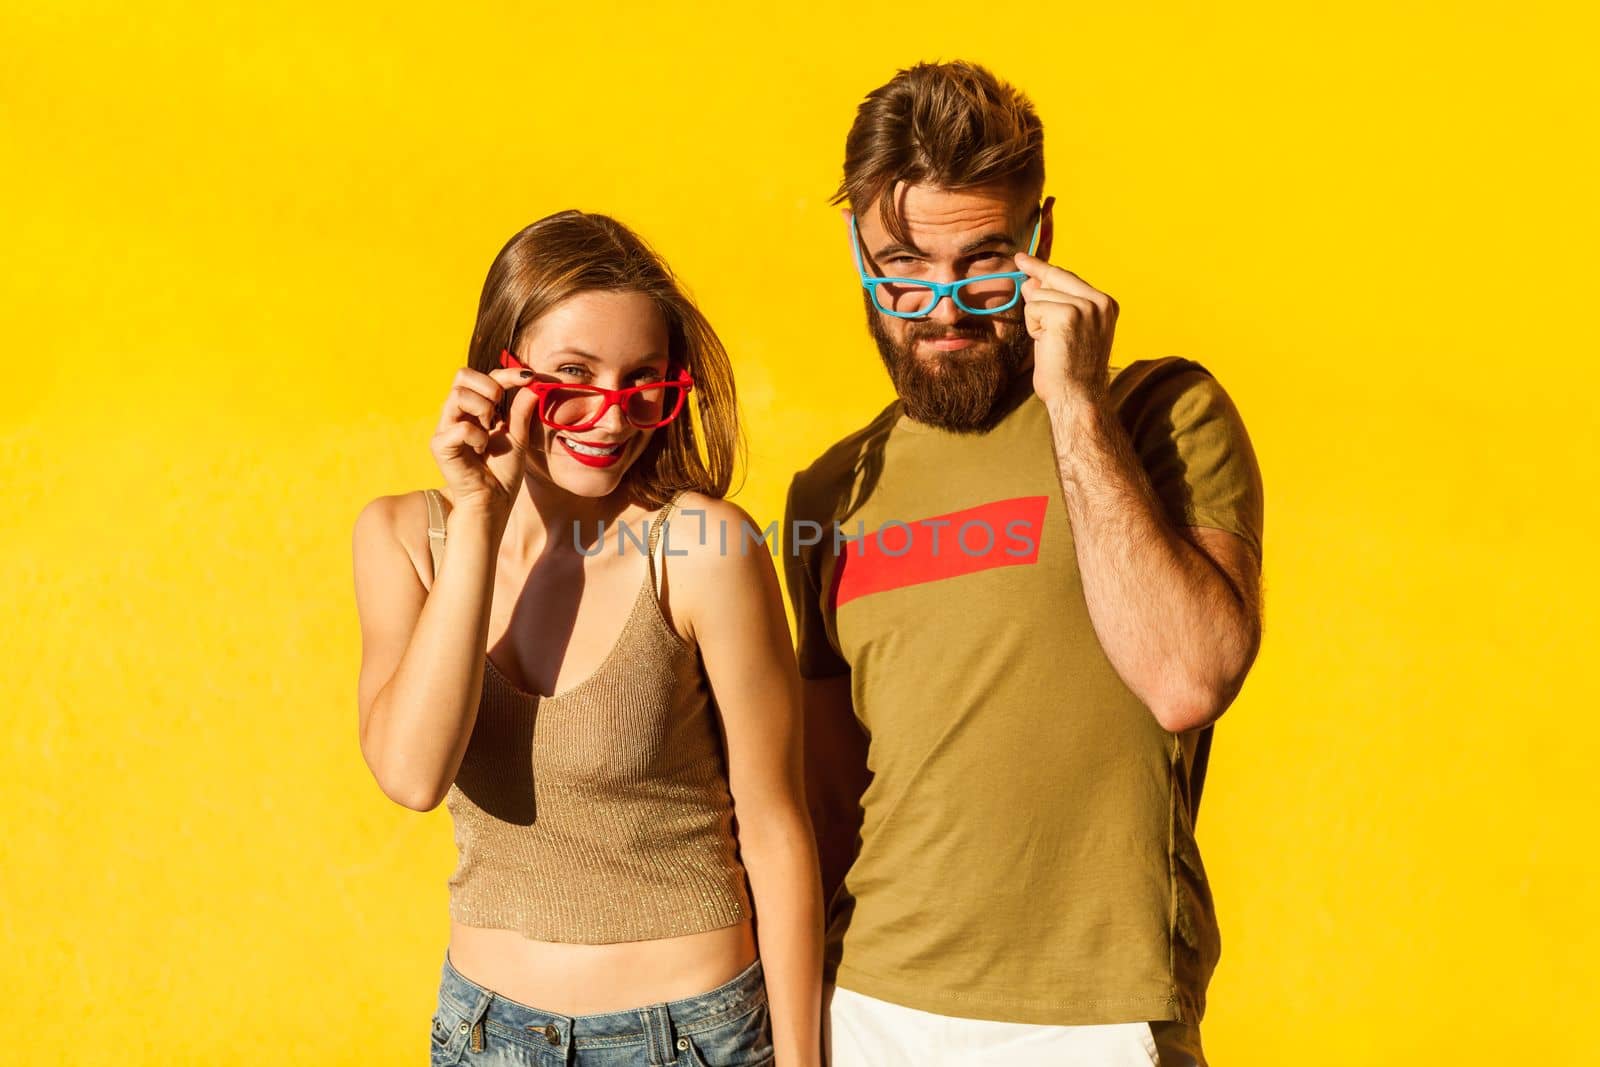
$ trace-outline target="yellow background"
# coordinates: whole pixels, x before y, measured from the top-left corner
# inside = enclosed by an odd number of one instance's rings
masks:
[[[1597,991],[1594,698],[1596,376],[1594,184],[1590,29],[1536,5],[1000,5],[728,6],[714,15],[621,5],[303,4],[252,14],[204,4],[7,4],[0,19],[0,295],[6,728],[0,790],[0,988],[7,1060],[84,1063],[421,1063],[446,931],[449,816],[412,814],[383,798],[357,752],[350,527],[366,499],[438,482],[426,441],[468,335],[482,276],[499,245],[524,223],[568,205],[613,213],[646,234],[686,280],[733,352],[753,449],[742,504],[762,520],[778,517],[787,475],[887,401],[890,392],[866,333],[832,194],[852,110],[864,93],[916,59],[971,57],[1028,90],[1043,117],[1059,233],[1056,258],[1120,300],[1119,361],[1176,352],[1206,361],[1232,393],[1252,430],[1267,483],[1268,634],[1258,667],[1219,729],[1200,831],[1225,933],[1204,1037],[1218,1065],[1600,1062],[1579,1024]]]

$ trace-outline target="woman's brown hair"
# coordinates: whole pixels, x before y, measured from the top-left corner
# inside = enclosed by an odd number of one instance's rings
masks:
[[[736,463],[743,461],[744,443],[737,417],[735,389],[729,356],[712,327],[685,292],[663,260],[636,233],[607,215],[567,210],[540,219],[513,236],[497,254],[484,283],[469,351],[468,366],[484,374],[498,368],[502,349],[514,350],[525,329],[559,302],[585,291],[633,292],[650,297],[663,315],[669,335],[669,359],[673,370],[686,367],[695,382],[691,398],[704,433],[703,455],[690,408],[655,433],[626,476],[623,487],[642,505],[658,508],[681,489],[693,489],[718,498],[727,495]]]

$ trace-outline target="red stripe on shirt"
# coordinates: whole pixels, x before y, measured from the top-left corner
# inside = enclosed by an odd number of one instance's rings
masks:
[[[904,526],[887,523],[857,540],[841,544],[835,570],[832,597],[835,609],[860,596],[1007,566],[1036,564],[1048,497],[1041,495],[1000,500],[949,513],[906,522]]]

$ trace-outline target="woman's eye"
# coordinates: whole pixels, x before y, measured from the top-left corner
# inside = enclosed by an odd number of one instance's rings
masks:
[[[586,368],[581,366],[568,364],[557,367],[557,373],[576,377],[586,375]]]

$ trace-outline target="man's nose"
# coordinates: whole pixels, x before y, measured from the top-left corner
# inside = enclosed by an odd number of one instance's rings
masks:
[[[966,314],[955,304],[953,292],[940,297],[926,317],[930,320],[947,326],[952,325]]]

